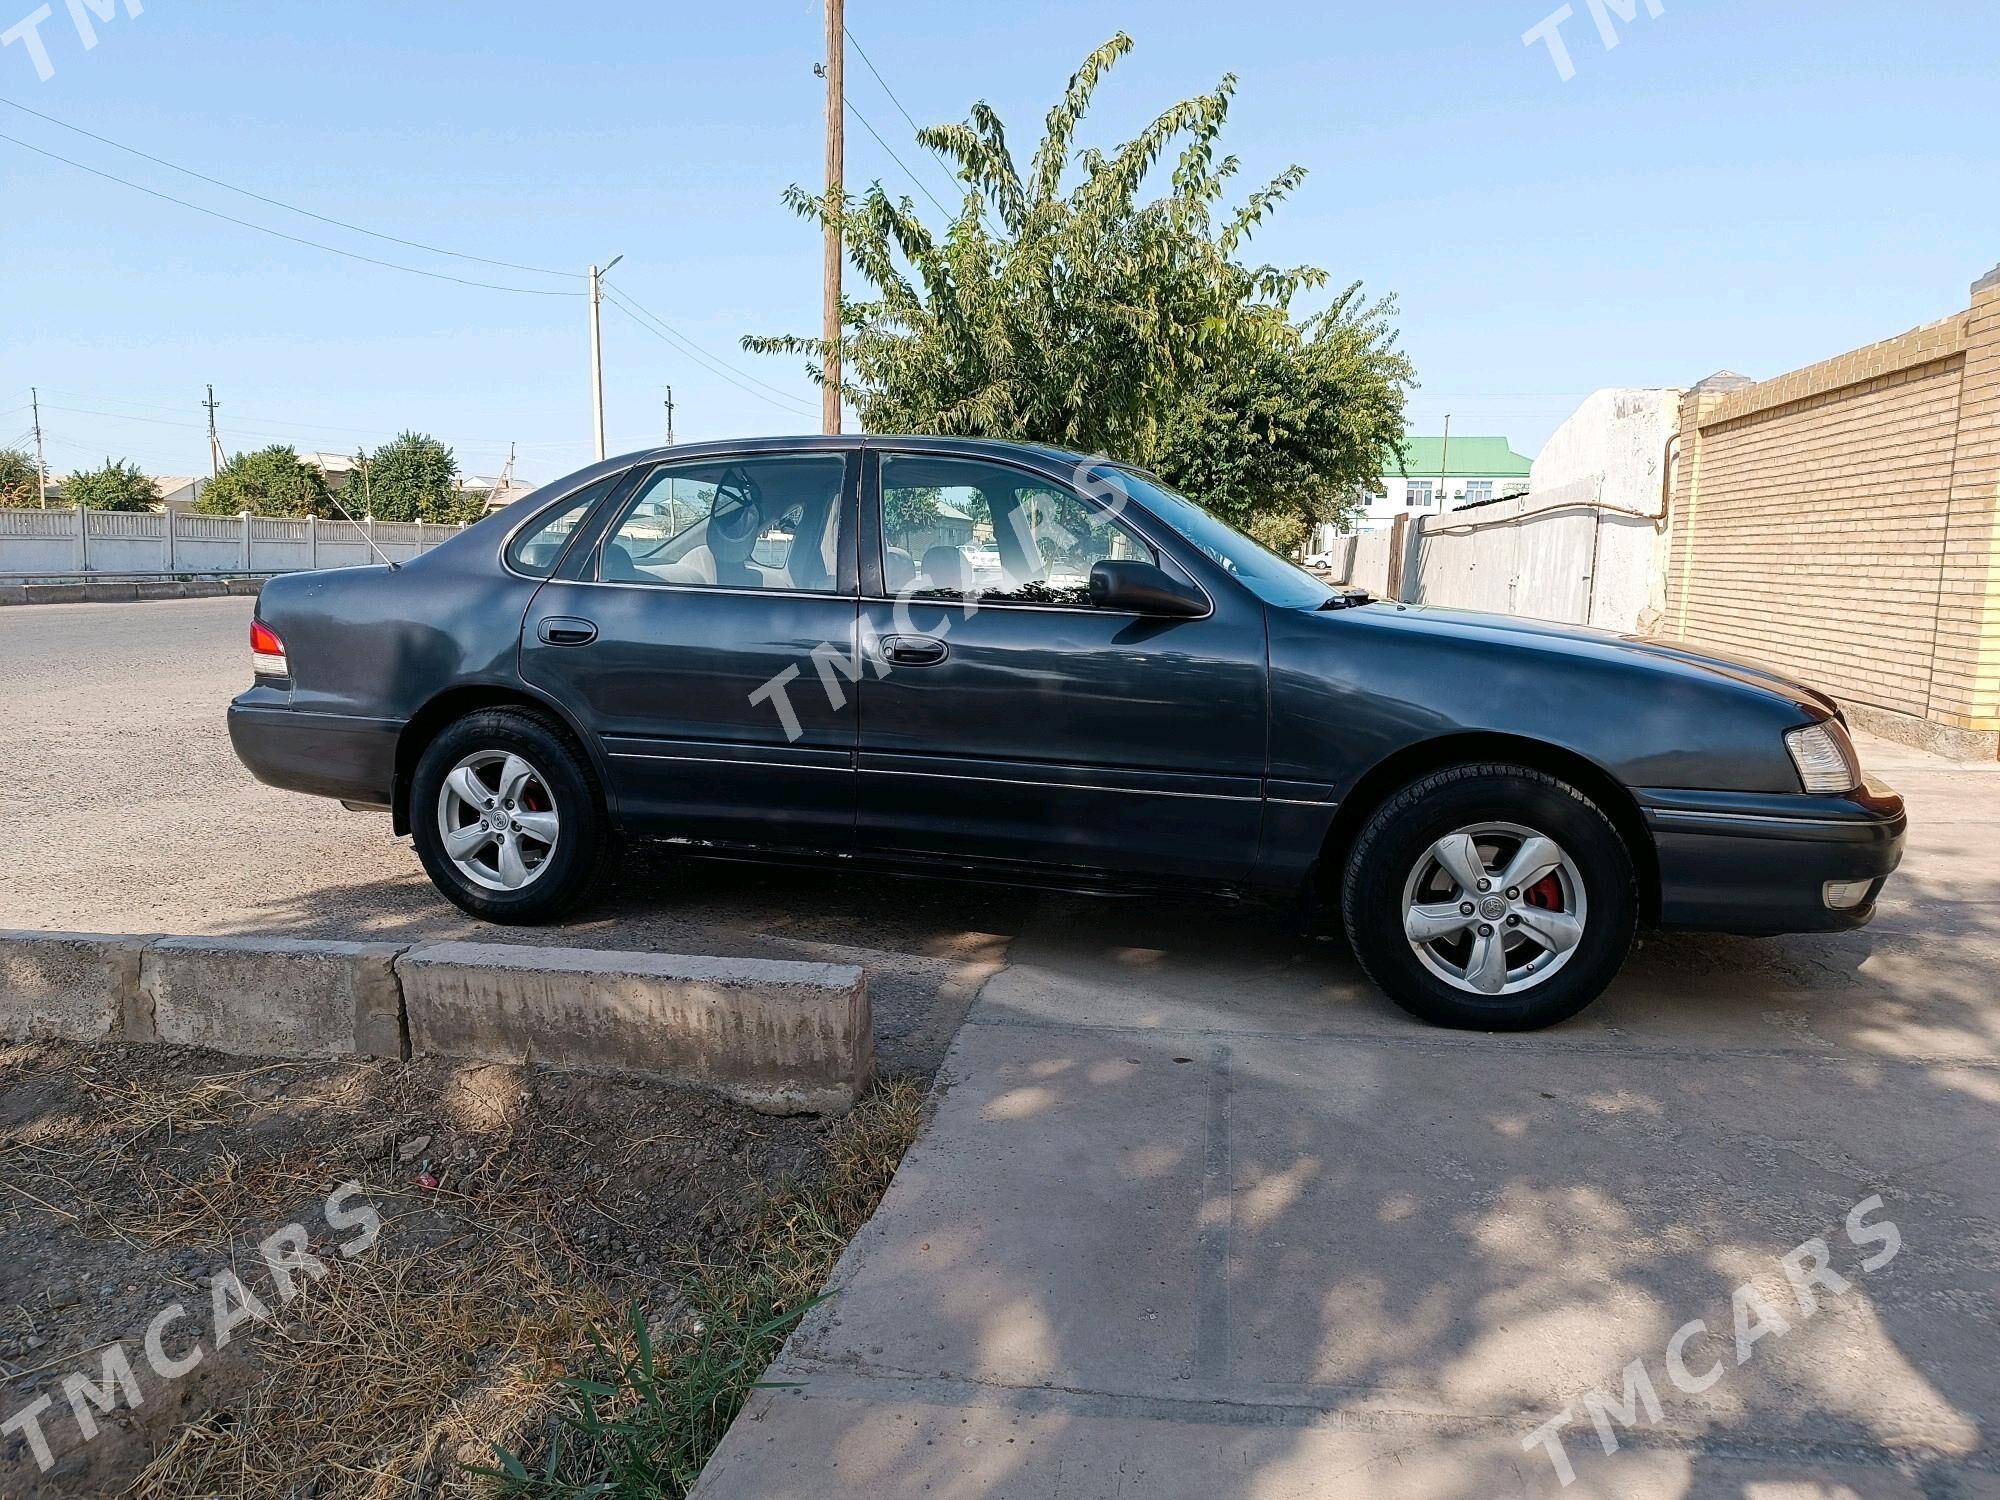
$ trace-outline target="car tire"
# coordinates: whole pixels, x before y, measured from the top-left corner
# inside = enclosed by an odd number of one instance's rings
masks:
[[[441,893],[470,915],[498,924],[529,925],[556,920],[589,898],[610,875],[618,851],[601,787],[587,754],[558,719],[531,709],[478,710],[454,722],[436,737],[420,756],[411,784],[409,814],[413,840],[425,870]]]
[[[1372,814],[1353,845],[1342,876],[1340,910],[1352,948],[1368,977],[1404,1010],[1436,1026],[1493,1031],[1534,1030],[1569,1019],[1596,998],[1616,976],[1631,946],[1637,923],[1638,895],[1633,857],[1614,824],[1587,795],[1555,776],[1520,765],[1481,762],[1439,770],[1404,787]]]

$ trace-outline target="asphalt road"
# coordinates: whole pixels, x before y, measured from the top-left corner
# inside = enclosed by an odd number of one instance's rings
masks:
[[[224,707],[249,682],[247,598],[133,604],[28,606],[0,611],[0,809],[10,837],[0,872],[0,928],[411,939],[496,936],[435,894],[407,841],[391,837],[387,818],[262,786],[239,765],[226,738]],[[724,864],[686,865],[640,857],[604,901],[558,927],[508,930],[505,941],[867,964],[881,1057],[886,1066],[934,1070],[976,989],[1003,963],[1008,945],[1030,922],[1070,928],[1147,919],[1135,904],[934,881]],[[1210,924],[1216,940],[1307,949],[1273,913],[1226,905]],[[1178,919],[1207,920],[1211,909],[1189,902]]]

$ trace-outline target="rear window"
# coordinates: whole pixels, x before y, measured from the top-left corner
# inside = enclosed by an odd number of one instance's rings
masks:
[[[509,547],[506,556],[508,563],[515,571],[535,577],[547,577],[557,565],[574,531],[595,504],[607,494],[623,474],[613,474],[587,487],[525,527]]]

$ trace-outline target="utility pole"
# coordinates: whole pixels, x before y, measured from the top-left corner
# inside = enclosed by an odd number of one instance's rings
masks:
[[[211,458],[212,478],[219,476],[220,448],[216,422],[216,413],[219,405],[214,396],[214,389],[212,383],[207,386],[207,399],[204,405],[208,414],[208,433]]]
[[[1448,412],[1445,416],[1440,466],[1441,472],[1439,483],[1440,487],[1440,510],[1447,510],[1451,508],[1449,501],[1449,444],[1451,416]]]
[[[674,423],[673,419],[675,405],[671,384],[665,386],[666,440],[668,446],[674,445]]]
[[[31,400],[34,424],[33,433],[35,441],[38,488],[38,503],[40,508],[47,509],[47,488],[46,481],[47,471],[45,459],[43,433],[39,418],[39,403],[38,388],[31,387]]]
[[[844,0],[826,0],[826,207],[823,254],[823,339],[825,343],[823,401],[823,432],[839,434],[842,423],[842,369],[839,348],[842,331],[840,311],[844,194]]]
[[[597,460],[602,461],[606,456],[601,333],[601,316],[602,278],[623,258],[621,254],[601,268],[593,264],[589,269],[589,300],[594,454]]]

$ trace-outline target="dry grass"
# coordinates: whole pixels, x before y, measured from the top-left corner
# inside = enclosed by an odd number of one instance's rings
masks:
[[[873,1211],[920,1126],[927,1092],[913,1081],[884,1082],[845,1119],[827,1143],[828,1169],[822,1181],[773,1193],[753,1220],[740,1253],[723,1264],[693,1264],[683,1278],[676,1317],[650,1319],[635,1305],[621,1328],[593,1330],[587,1368],[561,1381],[562,1408],[555,1428],[525,1453],[502,1451],[495,1472],[509,1495],[549,1500],[644,1500],[685,1495],[789,1330],[820,1299],[840,1253]]]
[[[225,1147],[201,1175],[186,1179],[166,1173],[155,1177],[136,1171],[134,1176],[151,1200],[151,1207],[111,1222],[114,1229],[148,1245],[225,1245],[244,1223],[268,1213],[270,1205],[309,1200],[330,1177],[324,1152],[302,1148],[248,1162]]]
[[[160,1130],[170,1138],[229,1123],[256,1101],[239,1086],[247,1081],[307,1065],[299,1063],[278,1063],[226,1074],[195,1076],[182,1086],[162,1088],[153,1080],[78,1078],[79,1087],[96,1101],[97,1112],[91,1127],[112,1140],[108,1148],[115,1155]]]
[[[394,1223],[385,1226],[378,1248],[306,1288],[258,1341],[260,1375],[244,1401],[183,1429],[125,1493],[179,1500],[219,1495],[372,1500],[492,1491],[473,1466],[492,1464],[495,1448],[534,1455],[535,1481],[524,1462],[511,1491],[575,1495],[592,1482],[618,1485],[599,1494],[683,1494],[790,1325],[817,1297],[841,1250],[873,1209],[919,1125],[924,1093],[915,1083],[888,1083],[829,1133],[824,1181],[774,1193],[758,1212],[741,1251],[725,1264],[679,1261],[670,1315],[634,1316],[618,1329],[618,1310],[557,1227],[550,1182],[512,1174],[501,1151],[450,1190],[424,1196],[420,1211],[457,1220],[457,1233],[416,1253],[397,1253]],[[209,1234],[254,1176],[228,1164],[169,1198],[152,1229],[177,1236]],[[593,1402],[630,1442],[582,1431],[582,1402]],[[642,1487],[625,1487],[624,1478],[649,1473]]]
[[[326,1280],[306,1284],[258,1342],[261,1378],[238,1408],[191,1425],[138,1477],[128,1494],[182,1500],[214,1495],[383,1497],[448,1493],[464,1459],[483,1455],[493,1434],[514,1435],[545,1401],[543,1370],[561,1366],[585,1345],[587,1329],[613,1312],[610,1304],[582,1273],[583,1264],[552,1229],[543,1183],[492,1171],[469,1191],[433,1195],[424,1208],[460,1218],[459,1232],[416,1253],[394,1253],[395,1224],[386,1224],[376,1251],[334,1265]],[[311,1490],[300,1490],[302,1475],[313,1475]]]

